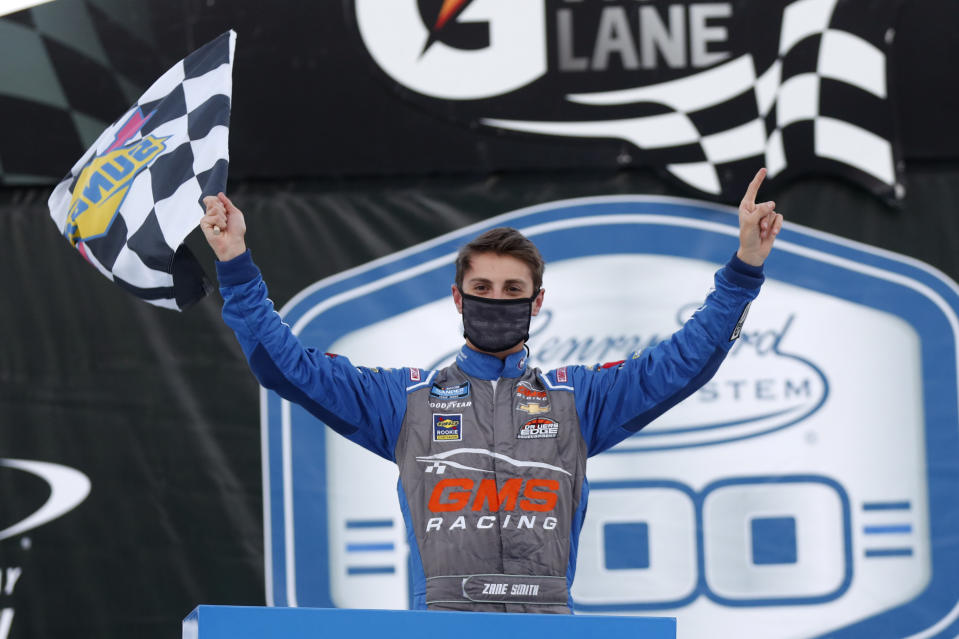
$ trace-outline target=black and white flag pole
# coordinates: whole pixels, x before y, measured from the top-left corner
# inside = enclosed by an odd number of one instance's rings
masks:
[[[54,190],[48,202],[51,216],[65,238],[101,273],[141,299],[158,306],[182,310],[204,297],[212,288],[201,267],[183,241],[198,224],[204,213],[202,198],[225,190],[229,163],[228,140],[236,34],[232,29],[195,51],[164,73],[125,114],[105,130]]]

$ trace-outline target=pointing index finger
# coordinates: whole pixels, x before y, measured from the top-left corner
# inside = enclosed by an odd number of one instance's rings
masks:
[[[755,200],[759,189],[766,175],[766,168],[761,168],[750,183],[744,196],[742,203],[749,206],[750,210],[755,204]]]

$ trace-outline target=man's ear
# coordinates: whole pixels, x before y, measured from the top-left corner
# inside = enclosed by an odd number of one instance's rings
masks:
[[[457,286],[454,283],[451,287],[451,290],[454,304],[459,314],[462,314],[462,296]]]
[[[532,305],[531,316],[537,316],[543,304],[545,289],[541,288]]]

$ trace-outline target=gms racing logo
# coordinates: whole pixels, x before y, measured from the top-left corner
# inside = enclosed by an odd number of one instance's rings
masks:
[[[886,29],[895,23],[895,3],[842,3],[837,0],[771,0],[753,3],[692,0],[606,0],[599,2],[568,0],[354,0],[355,20],[362,45],[380,70],[406,90],[402,95],[440,116],[514,132],[565,137],[621,140],[625,144],[609,164],[654,165],[698,192],[733,202],[758,165],[767,166],[772,180],[785,172],[823,171],[844,174],[889,199],[903,195],[894,155],[894,118],[886,85]]]
[[[451,521],[441,516],[430,517],[426,524],[426,532],[472,528],[487,529],[497,526],[501,528],[529,528],[540,527],[546,530],[554,530],[559,522],[555,515],[542,517],[536,514],[552,512],[557,506],[561,484],[557,479],[540,477],[532,478],[513,477],[502,480],[483,478],[476,480],[466,477],[440,478],[433,486],[427,506],[429,513],[457,513]],[[569,472],[559,467],[543,462],[518,460],[503,454],[477,448],[459,448],[434,455],[417,457],[417,461],[428,464],[424,470],[438,477],[445,473],[447,467],[490,474],[494,471],[481,467],[493,460],[521,469],[535,469],[572,476]],[[499,516],[488,513],[506,513]],[[461,513],[476,515],[471,517]]]
[[[559,520],[554,516],[540,517],[534,513],[553,512],[559,497],[560,483],[554,479],[532,479],[510,478],[498,484],[496,480],[487,478],[477,481],[467,478],[449,478],[438,481],[431,494],[427,509],[432,513],[475,513],[480,516],[468,518],[462,514],[447,522],[442,516],[430,517],[426,524],[426,532],[475,528],[480,530],[492,528],[497,525],[501,528],[532,529],[538,526],[545,530],[555,530]],[[507,513],[500,517],[480,513],[501,512]]]
[[[144,117],[138,108],[121,127],[113,143],[101,154],[96,156],[81,172],[72,188],[72,194],[64,234],[71,244],[82,251],[82,243],[106,235],[119,213],[120,209],[136,177],[159,157],[166,148],[167,137],[162,138],[149,135],[127,144],[151,117]]]

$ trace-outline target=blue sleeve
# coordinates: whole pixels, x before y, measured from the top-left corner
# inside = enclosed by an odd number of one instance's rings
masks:
[[[571,366],[547,372],[547,382],[555,389],[573,392],[581,430],[590,455],[598,454],[633,434],[693,393],[713,376],[741,331],[750,303],[756,296],[763,281],[762,267],[749,266],[734,256],[732,260],[715,274],[715,289],[708,295],[705,302],[683,326],[667,340],[633,355],[627,360],[597,367]]]
[[[260,272],[248,252],[232,260],[216,263],[221,293],[224,299],[223,318],[234,331],[253,372],[261,385],[300,405],[341,435],[391,461],[395,461],[394,450],[405,413],[407,389],[411,377],[418,378],[421,373],[416,369],[355,368],[347,358],[305,347],[275,310]]]

